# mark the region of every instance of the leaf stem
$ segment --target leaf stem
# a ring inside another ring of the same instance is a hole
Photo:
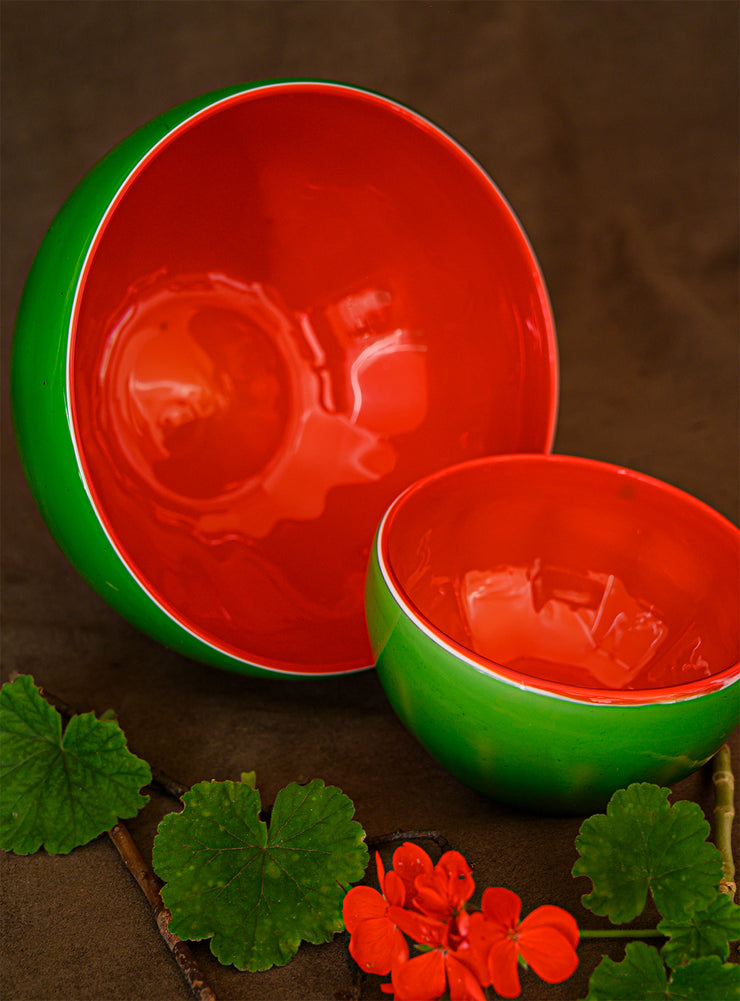
[[[732,827],[735,815],[734,798],[734,788],[735,784],[729,745],[725,743],[712,759],[712,777],[715,788],[714,829],[715,843],[722,856],[722,876],[719,886],[720,891],[734,900],[737,889],[735,878],[735,865],[732,850]]]
[[[579,929],[580,939],[601,938],[665,938],[666,936],[656,929],[623,929]]]
[[[172,914],[165,906],[160,893],[160,883],[141,855],[126,827],[120,821],[108,833],[126,866],[133,876],[149,902],[159,931],[181,970],[195,998],[199,1001],[216,1001],[216,996],[206,981],[189,947],[168,929]]]

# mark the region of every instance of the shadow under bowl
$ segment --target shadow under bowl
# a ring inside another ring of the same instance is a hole
[[[535,812],[583,814],[602,808],[615,790],[638,780],[670,786],[706,763],[740,722],[740,531],[717,512],[676,488],[636,472],[592,460],[553,455],[512,455],[479,459],[423,478],[393,502],[378,528],[366,583],[367,622],[380,680],[401,722],[443,766],[465,783],[494,798]]]

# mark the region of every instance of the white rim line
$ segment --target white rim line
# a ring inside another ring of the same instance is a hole
[[[431,640],[441,649],[467,664],[481,674],[493,677],[497,680],[525,692],[581,705],[589,705],[614,708],[639,709],[661,704],[671,704],[686,702],[722,691],[740,680],[736,677],[731,678],[715,689],[679,697],[659,696],[660,689],[644,689],[652,697],[646,702],[611,700],[599,696],[600,689],[583,689],[584,693],[595,693],[583,698],[578,698],[520,682],[499,673],[495,662],[490,661],[490,668],[483,665],[464,652],[463,648],[457,648],[443,638],[442,634],[434,631],[420,618],[420,614],[398,590],[394,583],[392,574],[383,557],[381,544],[387,520],[396,508],[397,501],[384,514],[376,536],[376,553],[379,568],[384,581],[400,610]]]

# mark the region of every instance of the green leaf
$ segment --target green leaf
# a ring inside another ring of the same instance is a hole
[[[667,980],[665,968],[657,949],[642,942],[633,942],[626,946],[624,961],[617,963],[608,957],[604,957],[599,965],[591,976],[587,1001],[665,1001],[667,994]]]
[[[706,841],[710,827],[696,803],[682,801],[670,806],[667,800],[670,790],[647,783],[635,783],[613,795],[607,807],[607,813],[590,817],[582,825],[575,843],[580,855],[572,870],[574,876],[589,876],[593,885],[593,892],[582,897],[582,903],[596,914],[608,916],[613,923],[629,922],[643,911],[649,890],[662,915],[671,919],[680,919],[693,911],[707,906],[715,897],[722,870],[721,855],[715,847]]]
[[[64,854],[90,841],[122,819],[134,816],[149,799],[138,791],[152,780],[149,766],[127,749],[125,736],[116,721],[97,718],[91,713],[73,716],[63,735],[61,715],[43,699],[32,678],[24,675],[3,686],[0,692],[0,848],[22,854],[31,854],[42,846],[51,854]]]
[[[605,956],[592,975],[587,1001],[710,1001],[736,1001],[740,996],[740,967],[733,964],[724,964],[717,956],[705,957],[691,961],[676,971],[668,982],[663,963],[656,949],[641,942],[633,942],[626,947],[624,960],[619,964]]]
[[[211,951],[220,961],[250,972],[288,963],[302,942],[324,943],[343,928],[342,901],[349,885],[362,879],[369,858],[361,826],[352,820],[354,805],[340,790],[315,780],[306,785],[292,784],[280,791],[273,806],[269,828],[260,818],[260,794],[246,782],[201,782],[184,795],[184,812],[165,816],[159,826],[153,850],[153,868],[166,883],[161,894],[172,915],[171,930],[185,940],[211,938]]]
[[[669,1001],[737,1001],[740,997],[740,966],[722,962],[716,955],[693,960],[675,971],[670,980],[668,997]]]
[[[675,969],[691,959],[714,955],[723,961],[729,957],[729,943],[740,938],[740,907],[734,904],[726,894],[718,893],[708,907],[676,920],[663,919],[658,926],[658,931],[662,932],[669,940],[660,952],[664,960],[670,967]]]

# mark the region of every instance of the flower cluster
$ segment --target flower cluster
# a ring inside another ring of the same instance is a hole
[[[386,873],[379,855],[375,855],[380,892],[368,886],[355,886],[345,896],[342,914],[350,937],[349,953],[365,972],[391,976],[391,982],[382,986],[382,991],[393,994],[395,1001],[433,1001],[449,989],[450,1001],[485,1001],[484,988],[491,986],[500,997],[513,998],[520,994],[518,964],[529,966],[546,982],[558,983],[570,977],[578,964],[576,949],[580,935],[575,920],[566,911],[550,905],[540,906],[521,920],[521,900],[513,891],[499,887],[484,890],[480,911],[467,908],[475,888],[470,868],[460,852],[446,851],[435,866],[425,851],[407,841],[393,853],[393,868]],[[415,943],[415,955],[411,955],[408,939]]]

